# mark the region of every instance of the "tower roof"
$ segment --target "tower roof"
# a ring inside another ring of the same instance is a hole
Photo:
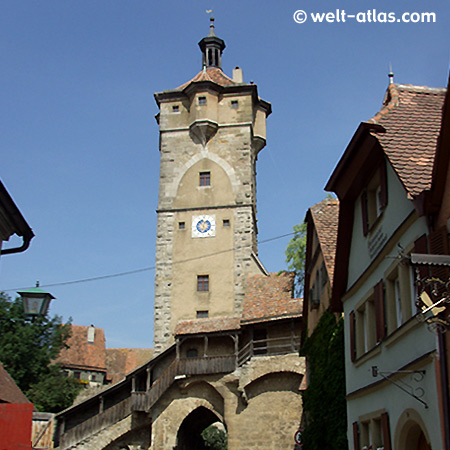
[[[210,19],[210,30],[208,36],[203,38],[198,44],[202,52],[203,56],[203,66],[208,68],[211,67],[216,67],[221,68],[221,57],[222,53],[226,46],[224,41],[216,36],[214,28],[214,19],[212,16]]]

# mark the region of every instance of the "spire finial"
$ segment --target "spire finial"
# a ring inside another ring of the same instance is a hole
[[[389,84],[393,84],[394,82],[394,73],[392,71],[392,65],[390,62],[389,69],[389,75],[388,73],[389,80]]]
[[[199,43],[199,45],[203,55],[203,66],[206,66],[207,69],[211,68],[217,68],[221,69],[221,59],[222,53],[225,47],[224,41],[216,36],[214,28],[214,18],[212,15],[213,11],[212,10],[206,10],[206,13],[211,14],[210,21],[210,30],[208,36],[203,38]]]
[[[211,8],[210,10],[206,10],[206,13],[211,14],[210,21],[210,28],[209,35],[207,35],[211,37],[211,36],[215,37],[214,24],[215,19],[214,19],[213,15],[213,11]]]

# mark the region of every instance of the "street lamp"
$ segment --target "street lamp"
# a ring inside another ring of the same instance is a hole
[[[56,298],[51,294],[46,292],[39,288],[39,282],[37,282],[36,287],[26,290],[18,292],[22,299],[25,314],[32,317],[41,316],[46,316],[49,306],[51,300]]]

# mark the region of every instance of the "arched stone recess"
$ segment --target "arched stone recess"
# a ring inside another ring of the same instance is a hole
[[[394,443],[394,448],[400,450],[424,450],[431,449],[430,441],[430,437],[424,421],[418,412],[413,409],[406,409],[400,417],[395,428]]]
[[[216,414],[220,415],[221,421],[223,421],[224,413],[224,399],[222,394],[210,383],[204,380],[193,380],[195,381],[187,382],[184,386],[180,387],[180,391],[187,394],[191,398],[207,399],[213,407]]]
[[[170,197],[175,198],[181,181],[185,174],[196,164],[205,159],[213,162],[219,166],[227,175],[230,181],[233,194],[236,195],[239,190],[240,184],[233,167],[225,160],[216,154],[208,151],[209,150],[206,148],[197,153],[189,160],[179,168],[178,174],[174,179],[172,183],[167,190],[167,195]]]
[[[159,413],[152,425],[152,448],[159,449],[168,449],[177,448],[177,439],[179,430],[184,420],[192,413],[196,410],[201,407],[207,410],[217,418],[217,421],[224,423],[222,415],[215,410],[214,405],[204,398],[198,398],[184,397],[185,393],[182,398],[174,398],[167,407]]]
[[[299,390],[303,375],[302,375],[295,372],[287,371],[285,372],[272,372],[259,377],[254,380],[250,383],[243,387],[243,395],[246,402],[250,402],[252,398],[267,392],[276,392],[289,391],[299,395]]]
[[[288,372],[294,373],[302,378],[306,372],[305,359],[295,354],[287,354],[289,355],[268,356],[253,358],[240,369],[239,385],[239,389],[244,389],[251,383],[257,379],[271,373]]]
[[[151,444],[151,422],[146,418],[144,417],[132,418],[132,429],[125,433],[103,448],[103,450],[140,450],[149,448]],[[97,450],[101,448],[94,446]]]

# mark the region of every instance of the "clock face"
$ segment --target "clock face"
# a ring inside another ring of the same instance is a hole
[[[201,215],[199,216],[194,216],[192,219],[192,237],[210,237],[215,236],[216,225],[215,222],[215,215]]]

